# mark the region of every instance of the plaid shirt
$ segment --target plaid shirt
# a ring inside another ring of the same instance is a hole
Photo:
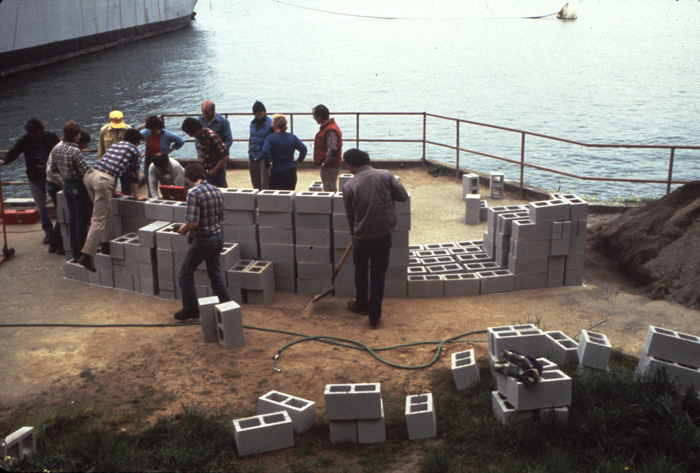
[[[186,220],[189,222],[199,222],[196,231],[196,235],[203,236],[209,236],[217,234],[222,231],[221,221],[223,217],[224,209],[222,192],[216,187],[203,180],[194,187],[188,191]]]
[[[211,169],[223,158],[229,155],[229,152],[223,140],[213,131],[208,128],[203,127],[200,135],[197,139],[197,149],[201,159],[201,163],[204,169],[207,170]]]
[[[78,145],[74,143],[69,143],[62,141],[51,151],[49,158],[49,172],[55,174],[59,174],[64,181],[69,180],[82,180],[88,169],[88,166]]]
[[[116,178],[121,176],[126,173],[130,174],[133,182],[138,182],[138,173],[140,152],[136,146],[126,141],[121,141],[110,146],[99,162],[93,165],[92,168],[106,173]]]

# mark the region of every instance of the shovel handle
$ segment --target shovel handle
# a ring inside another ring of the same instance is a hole
[[[351,240],[350,244],[349,244],[339,262],[332,276],[331,283],[331,285],[333,285],[336,277],[349,254],[351,250],[353,245],[353,241]]]

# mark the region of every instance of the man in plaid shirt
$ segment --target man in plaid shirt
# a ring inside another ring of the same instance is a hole
[[[203,126],[196,118],[188,117],[183,122],[181,127],[182,131],[197,140],[198,160],[201,164],[205,172],[205,177],[206,181],[218,187],[227,188],[226,174],[226,170],[229,157],[229,152],[223,140],[212,130]]]
[[[189,247],[180,269],[178,278],[182,294],[182,302],[183,308],[174,315],[175,319],[180,321],[199,318],[198,300],[194,280],[194,274],[198,266],[205,261],[213,292],[219,298],[219,302],[226,302],[230,300],[229,294],[223,274],[221,270],[219,257],[223,247],[223,231],[221,223],[224,217],[223,195],[219,189],[205,180],[205,170],[199,163],[192,163],[185,168],[185,178],[191,188],[188,192],[187,203],[186,223],[177,230],[179,234],[194,238]]]
[[[93,202],[93,213],[89,231],[78,262],[90,271],[96,272],[93,261],[100,243],[105,244],[111,240],[109,233],[111,214],[111,201],[116,192],[116,180],[123,175],[128,174],[136,179],[131,180],[133,198],[137,200],[147,199],[138,195],[138,174],[140,153],[137,146],[142,140],[142,134],[134,129],[129,129],[125,132],[124,140],[113,144],[96,164],[91,167],[84,178],[84,183]]]

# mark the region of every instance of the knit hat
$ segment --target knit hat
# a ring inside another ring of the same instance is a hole
[[[253,113],[264,112],[266,112],[266,109],[263,103],[259,101],[256,101],[253,106],[252,109]]]

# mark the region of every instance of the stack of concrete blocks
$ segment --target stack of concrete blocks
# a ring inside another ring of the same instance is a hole
[[[157,242],[156,235],[157,231],[169,225],[172,220],[158,220],[154,222],[142,227],[138,231],[138,235],[139,247],[137,251],[139,266],[139,273],[141,293],[152,295],[159,295],[159,268],[157,256]],[[163,207],[170,206],[171,210],[166,216],[172,216],[172,207],[177,203],[173,202],[170,204],[164,204]],[[148,205],[146,208],[148,213]]]
[[[584,330],[582,330],[579,339],[577,353],[580,366],[604,371],[608,371],[608,364],[612,349],[611,345],[606,335]]]
[[[432,392],[418,395],[407,396],[405,406],[405,415],[407,426],[409,440],[415,440],[436,437],[437,435],[436,417],[433,403]]]
[[[665,370],[670,379],[675,382],[680,392],[683,393],[692,388],[696,392],[700,390],[700,338],[692,335],[649,325],[638,367],[638,371],[642,374],[649,375],[659,370]]]
[[[315,402],[314,402],[273,390],[258,398],[257,411],[259,415],[277,412],[286,411],[292,420],[294,432],[301,433],[310,429],[313,425],[315,417]]]
[[[407,202],[395,202],[395,208],[397,216],[397,223],[396,227],[392,233],[392,245],[385,283],[385,297],[406,298],[408,291],[408,286],[407,281],[409,260],[410,256],[409,243],[409,236],[411,225],[411,200],[410,193]]]
[[[338,182],[338,192],[342,193],[345,183],[354,177],[353,174],[348,173],[344,173],[339,175]]]
[[[520,205],[514,205],[510,206],[494,207],[488,209],[487,216],[487,231],[483,234],[484,248],[486,253],[501,267],[507,268],[510,248],[513,221],[527,221],[529,214],[528,206]]]
[[[466,199],[467,195],[475,195],[480,196],[479,176],[476,174],[467,173],[462,175],[462,199]]]
[[[553,363],[546,359],[540,357],[538,361],[544,366],[538,382],[530,386],[514,378],[496,372],[497,384],[497,390],[492,392],[492,407],[496,418],[504,425],[515,425],[530,420],[539,419],[543,422],[551,424],[568,423],[568,408],[571,404],[571,398],[572,380]]]
[[[313,181],[310,185],[308,189],[309,192],[323,192],[323,185],[322,181]]]
[[[343,200],[343,191],[334,194],[332,200],[333,248],[333,252],[334,268],[339,265],[351,240],[349,226]],[[355,268],[353,260],[352,250],[351,248],[336,277],[334,284],[334,293],[336,296],[349,297],[355,297],[356,293],[355,291],[354,276]],[[351,176],[341,181],[343,186],[352,176],[352,174],[344,174],[340,176]],[[338,189],[342,189],[340,183]]]
[[[243,189],[227,188],[222,190],[224,200],[225,218],[222,223],[223,227],[224,241],[238,243],[240,249],[241,257],[247,259],[258,259],[260,255],[258,244],[257,195],[259,191],[256,189]]]
[[[363,444],[384,442],[386,438],[385,420],[380,387],[380,383],[368,383],[364,384],[327,384],[324,393],[326,419],[329,419],[331,443],[359,443]]]
[[[275,282],[275,291],[290,293],[296,293],[296,275],[294,230],[295,226],[294,215],[295,192],[282,190],[263,190],[257,193],[258,217],[258,228],[260,243],[260,259],[273,262]]]
[[[6,437],[0,443],[0,458],[5,459],[10,456],[13,461],[22,460],[30,456],[36,449],[36,439],[34,427],[29,426],[25,426],[12,433]]]
[[[64,245],[64,249],[66,253],[66,260],[69,261],[73,259],[71,251],[69,231],[69,213],[66,200],[63,191],[59,191],[56,196],[56,219],[59,226]]]
[[[188,237],[179,234],[176,229],[181,225],[177,223],[172,223],[157,230],[155,235],[156,241],[156,257],[158,264],[157,269],[159,289],[159,297],[166,299],[181,299],[182,295],[178,280],[178,274],[183,261],[189,246]],[[205,297],[210,295],[209,282],[207,278],[206,285],[202,283],[201,276],[195,275],[195,287],[198,297]]]
[[[110,222],[111,227],[107,230],[109,235],[117,236],[132,233],[136,233],[142,227],[150,223],[146,216],[146,206],[144,201],[138,201],[126,196],[113,197],[111,201],[112,215]],[[165,220],[160,218],[155,219],[156,220]]]
[[[243,329],[242,314],[241,307],[234,301],[229,301],[214,305],[214,311],[215,317],[217,338],[219,342],[224,348],[230,349],[245,345],[245,341]],[[213,299],[219,300],[215,296]],[[200,298],[200,307],[202,301]]]
[[[139,248],[139,240],[138,233],[128,233],[114,239],[109,242],[114,288],[132,292],[140,292],[140,277],[138,256]]]
[[[504,199],[504,174],[501,172],[490,172],[490,199]]]
[[[275,291],[275,281],[273,263],[269,261],[240,260],[226,270],[227,283],[230,297],[239,303],[243,303],[264,305],[271,299]]]
[[[334,237],[332,224],[333,206],[333,193],[327,192],[311,192],[303,191],[297,193],[295,199],[294,217],[295,229],[295,247],[297,279],[297,292],[305,294],[318,294],[330,286],[330,281],[334,270],[333,257],[333,251]]]
[[[475,356],[474,349],[468,350],[452,354],[451,361],[451,369],[457,390],[466,390],[480,380],[480,376]]]
[[[234,432],[234,438],[239,456],[245,456],[277,450],[294,446],[294,429],[292,420],[286,410],[269,414],[264,414],[246,418],[233,420]]]

